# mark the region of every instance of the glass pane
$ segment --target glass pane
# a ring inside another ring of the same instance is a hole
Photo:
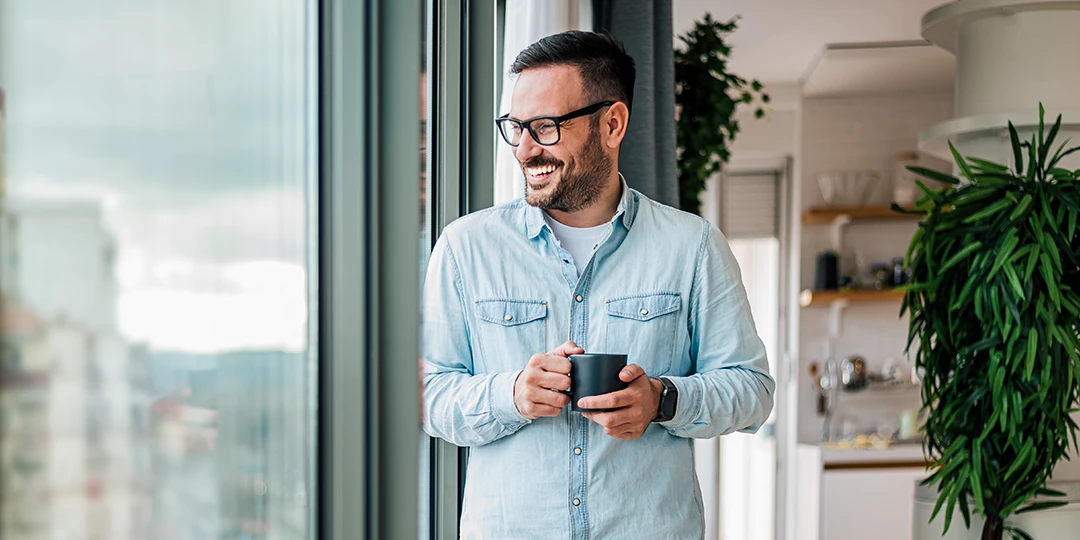
[[[315,172],[314,1],[268,0],[33,0],[0,0],[0,85],[3,95],[0,225],[0,382],[0,537],[9,540],[313,539],[315,359]]]
[[[424,4],[422,24],[422,48],[420,87],[420,115],[419,138],[420,164],[420,237],[418,241],[420,254],[420,281],[418,286],[422,292],[430,248],[431,213],[432,198],[427,195],[432,192],[428,158],[428,146],[431,139],[429,116],[431,108],[429,74],[429,64],[431,56],[428,49],[433,46],[428,37],[433,18],[434,0],[426,0]],[[419,453],[418,476],[419,480],[418,493],[418,538],[429,539],[432,533],[430,525],[432,512],[430,479],[432,472],[429,437],[420,430],[418,439]],[[418,376],[420,383],[420,392],[422,396],[422,361],[418,360]]]

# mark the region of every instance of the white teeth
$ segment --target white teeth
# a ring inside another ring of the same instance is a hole
[[[530,175],[538,175],[550,173],[555,171],[556,167],[553,165],[545,165],[547,166],[528,168],[527,170]]]

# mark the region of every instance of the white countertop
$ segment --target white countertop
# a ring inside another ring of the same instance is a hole
[[[823,466],[827,467],[831,465],[856,465],[860,464],[875,465],[898,465],[906,463],[910,463],[913,468],[924,462],[923,450],[921,444],[914,443],[902,444],[895,444],[883,449],[877,449],[873,448],[861,449],[852,448],[848,449],[830,447],[818,444],[811,444],[801,443],[800,447],[810,451],[816,451]]]

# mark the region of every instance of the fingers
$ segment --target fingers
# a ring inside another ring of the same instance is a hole
[[[565,394],[545,388],[532,388],[527,391],[526,396],[532,404],[545,405],[556,408],[555,414],[558,414],[565,406],[569,404],[570,398]]]
[[[532,368],[565,375],[569,374],[571,369],[571,362],[565,357],[550,353],[540,353],[532,355],[526,369]]]
[[[621,375],[634,376],[626,389],[598,396],[583,398],[577,402],[579,407],[589,409],[617,409],[609,412],[585,413],[585,417],[604,427],[607,435],[621,439],[630,440],[640,438],[656,416],[656,403],[652,396],[651,384],[639,366],[627,366]]]
[[[613,409],[626,407],[634,404],[637,400],[637,390],[632,388],[625,389],[601,395],[582,398],[577,403],[578,407],[585,409]]]
[[[642,367],[635,364],[630,364],[623,368],[619,375],[621,381],[629,383],[641,376],[645,375],[645,371]]]
[[[515,381],[514,388],[514,401],[520,413],[527,418],[534,419],[541,417],[559,415],[571,399],[561,392],[570,389],[570,379],[567,374],[570,370],[569,362],[566,358],[550,354],[539,353],[534,355]]]
[[[649,402],[651,387],[643,369],[639,366],[632,364],[625,367],[620,373],[620,379],[629,384],[626,389],[606,394],[583,398],[577,402],[579,407],[589,409],[618,408],[630,406],[640,402]]]
[[[603,427],[606,434],[612,437],[627,440],[633,440],[641,437],[649,425],[650,421],[633,420],[630,415],[623,414],[623,411],[616,411],[607,413],[585,413],[582,415]]]
[[[549,352],[549,354],[566,357],[572,354],[583,354],[585,350],[579,347],[572,341],[567,341]]]
[[[570,399],[567,395],[545,388],[525,384],[515,392],[515,404],[523,416],[534,420],[541,417],[558,416],[569,403]]]

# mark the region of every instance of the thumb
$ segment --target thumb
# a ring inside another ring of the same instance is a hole
[[[622,369],[619,375],[620,380],[629,383],[646,374],[643,369],[643,368],[635,364],[630,364]]]
[[[568,341],[549,352],[553,354],[566,357],[572,354],[579,354],[584,353],[584,349],[579,347],[572,341]]]

